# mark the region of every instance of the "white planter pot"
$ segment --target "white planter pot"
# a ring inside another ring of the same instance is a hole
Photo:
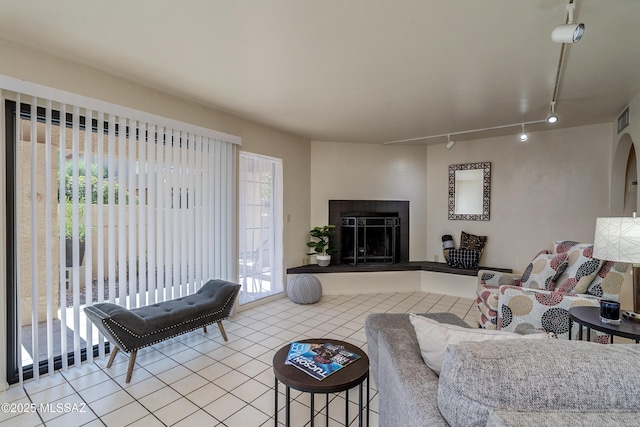
[[[324,267],[329,265],[331,260],[331,256],[329,255],[316,255],[316,259],[318,267],[319,266]]]

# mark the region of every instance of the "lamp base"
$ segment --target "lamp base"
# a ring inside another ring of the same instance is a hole
[[[625,310],[627,311],[622,311],[622,315],[624,318],[633,322],[640,322],[640,314],[629,310]]]

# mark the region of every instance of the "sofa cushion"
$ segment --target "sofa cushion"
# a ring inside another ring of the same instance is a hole
[[[458,344],[462,342],[495,340],[514,339],[546,339],[550,337],[546,334],[537,334],[523,335],[501,331],[482,329],[472,329],[464,328],[454,325],[442,324],[434,320],[412,314],[410,314],[409,318],[414,327],[421,354],[425,364],[431,368],[436,374],[440,373],[445,355],[445,351],[449,344]]]
[[[640,346],[625,344],[603,345],[589,342],[558,340],[506,340],[488,344],[484,342],[471,342],[448,346],[439,380],[438,397],[438,407],[449,424],[459,426],[486,425],[492,412],[497,410],[529,412],[545,412],[558,411],[579,412],[637,411],[640,406],[640,388],[626,386],[640,383]],[[541,364],[541,360],[567,361],[565,363],[549,363]]]
[[[537,254],[525,270],[521,278],[522,287],[533,289],[540,289],[553,290],[557,279],[562,273],[566,267],[568,257],[567,253],[549,254],[546,249]]]
[[[554,253],[567,253],[568,257],[567,262],[567,266],[557,279],[555,289],[548,289],[567,293],[571,292],[580,293],[585,293],[602,266],[603,261],[592,257],[593,253],[593,244],[570,242],[554,242]]]

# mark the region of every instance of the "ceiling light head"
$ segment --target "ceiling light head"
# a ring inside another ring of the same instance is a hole
[[[522,124],[522,132],[519,136],[519,141],[521,142],[525,142],[529,139],[528,135],[525,131],[525,126],[526,125]]]
[[[447,139],[448,141],[446,145],[446,147],[449,151],[450,150],[454,147],[456,143],[455,141],[450,139],[450,135],[447,135]]]
[[[567,24],[556,27],[553,31],[551,35],[552,40],[557,43],[577,43],[582,37],[584,33],[585,29],[585,25],[581,23],[579,24]]]
[[[575,4],[573,0],[569,0],[566,6],[566,24],[556,27],[553,31],[551,37],[554,42],[559,43],[577,43],[583,36],[585,29],[585,25],[581,23],[577,24],[573,24],[573,16],[575,8]]]
[[[558,122],[559,118],[558,114],[555,111],[555,102],[552,102],[551,105],[550,112],[546,119],[547,123],[552,124],[554,124]]]

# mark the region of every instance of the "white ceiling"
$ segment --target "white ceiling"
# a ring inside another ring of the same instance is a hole
[[[108,1],[64,0],[0,0],[0,41],[30,48],[96,69],[314,140],[374,143],[545,119],[549,109],[561,46],[550,40],[551,31],[565,19],[565,0],[233,0],[114,0]],[[640,91],[640,0],[576,0],[575,22],[585,22],[586,32],[581,42],[568,46],[557,105],[561,120],[556,127],[612,122]],[[442,138],[427,143],[443,143]]]

